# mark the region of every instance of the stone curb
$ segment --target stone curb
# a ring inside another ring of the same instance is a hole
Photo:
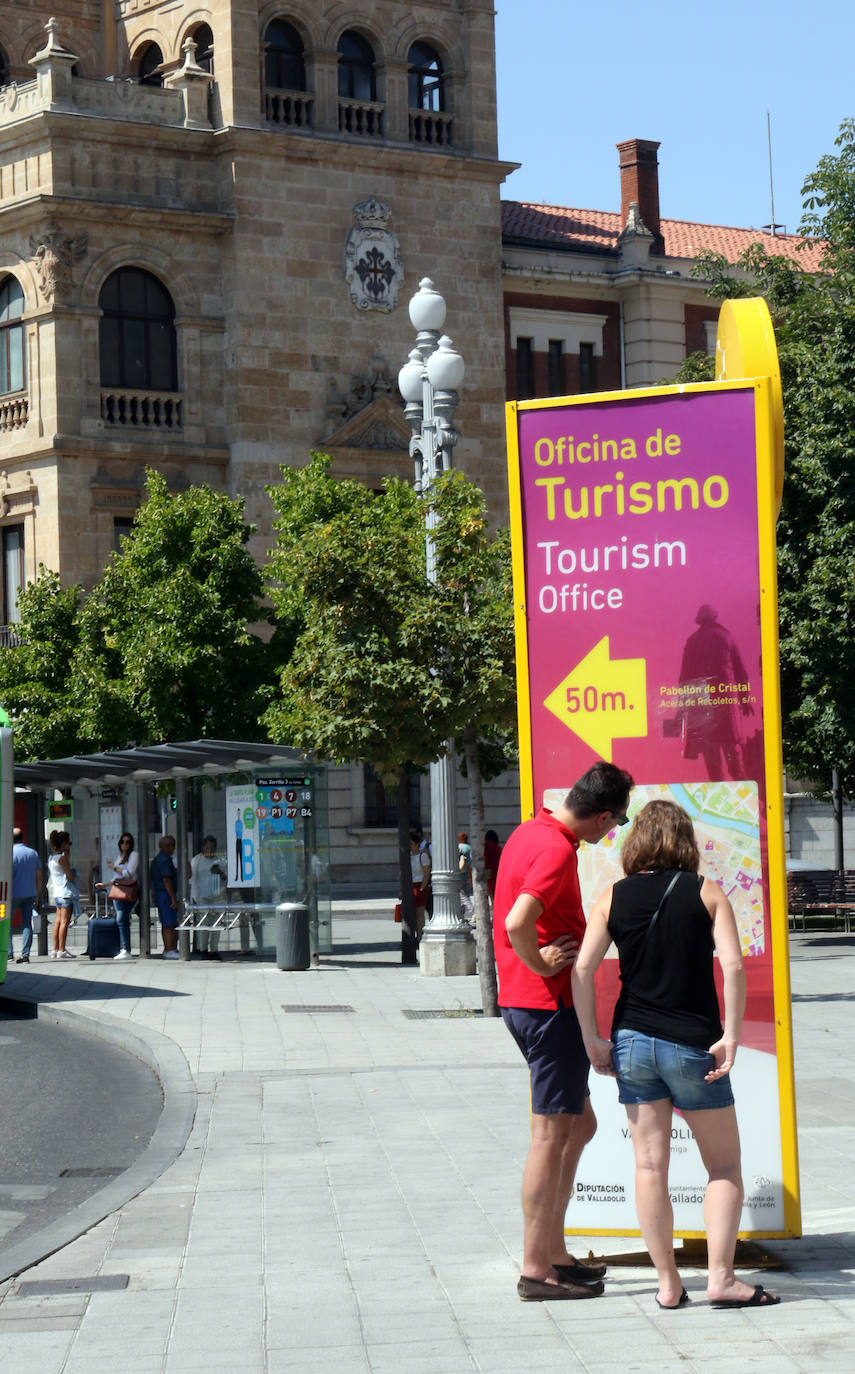
[[[106,1013],[90,1014],[52,1005],[47,1007],[31,1000],[5,995],[5,1000],[36,1006],[38,1014],[45,1014],[55,1019],[57,1023],[94,1034],[146,1064],[158,1078],[163,1094],[163,1107],[151,1140],[137,1160],[124,1172],[67,1214],[19,1243],[0,1253],[0,1282],[8,1281],[75,1240],[154,1183],[182,1152],[192,1129],[196,1107],[196,1090],[187,1060],[176,1043],[158,1031],[147,1029],[143,1032],[130,1029],[125,1021]]]

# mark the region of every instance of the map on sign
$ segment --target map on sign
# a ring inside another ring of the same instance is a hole
[[[630,820],[650,800],[665,799],[674,801],[686,811],[692,820],[701,856],[701,872],[720,883],[734,908],[743,954],[746,958],[764,953],[763,893],[760,839],[758,787],[754,781],[720,781],[685,784],[657,784],[637,785],[632,794],[629,812]],[[582,845],[579,851],[579,874],[584,906],[586,910],[608,887],[624,876],[620,863],[620,848],[626,829],[617,827],[597,846]],[[567,789],[549,789],[542,804],[551,809],[562,802]]]

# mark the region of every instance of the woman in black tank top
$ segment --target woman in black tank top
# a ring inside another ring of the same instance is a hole
[[[643,1236],[660,1281],[656,1302],[663,1309],[683,1307],[689,1300],[675,1263],[668,1177],[673,1107],[679,1108],[696,1140],[708,1177],[704,1208],[708,1253],[708,1295],[714,1306],[767,1306],[780,1299],[735,1277],[733,1265],[743,1199],[738,1128],[728,1076],[736,1054],[745,1004],[745,980],[740,941],[731,904],[718,884],[698,875],[699,855],[690,818],[675,802],[659,800],[648,803],[637,815],[623,845],[621,857],[626,877],[606,892],[593,909],[573,973],[573,999],[588,1055],[596,1072],[617,1077],[620,1101],[626,1106],[636,1163],[636,1206]],[[593,977],[612,942],[616,944],[620,962],[621,987],[609,1041],[599,1037]],[[713,975],[714,951],[724,974],[724,1027],[721,1022]]]

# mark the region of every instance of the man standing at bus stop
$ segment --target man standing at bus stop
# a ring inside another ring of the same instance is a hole
[[[627,824],[626,810],[633,780],[627,771],[600,761],[579,778],[555,812],[545,809],[517,828],[505,845],[499,865],[494,907],[494,936],[501,1014],[529,1065],[531,1082],[531,1144],[523,1175],[524,1257],[517,1292],[523,1301],[594,1298],[603,1292],[604,1265],[584,1265],[567,1252],[564,1232],[565,1218],[582,1149],[595,1133],[596,1122],[587,1091],[589,1065],[572,1001],[571,972],[585,930],[575,853],[581,840],[597,844],[617,825]]]
[[[29,963],[33,934],[32,924],[33,910],[42,882],[41,862],[38,853],[24,843],[22,829],[15,827],[13,831],[12,872],[12,915],[19,907],[21,912],[22,938],[22,949],[15,963],[22,964]],[[10,956],[12,951],[10,928]]]

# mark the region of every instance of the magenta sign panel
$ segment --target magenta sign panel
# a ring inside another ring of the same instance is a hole
[[[615,760],[642,781],[763,778],[754,392],[747,388],[520,411],[518,417],[534,805],[540,805],[547,790],[566,786],[598,757]]]
[[[761,563],[773,538],[768,511],[758,512],[757,394],[753,385],[714,385],[516,409],[517,470],[512,469],[515,581],[518,605],[521,770],[526,811],[557,805],[575,780],[599,757],[629,769],[635,780],[629,815],[655,797],[669,797],[686,809],[695,827],[703,872],[719,881],[733,904],[746,963],[748,994],[742,1046],[735,1071],[743,1104],[762,1105],[762,1130],[741,1119],[744,1173],[752,1182],[741,1221],[743,1231],[784,1227],[781,1143],[767,1128],[779,1116],[769,892],[761,630],[761,585],[767,643],[774,644],[774,570]],[[573,1230],[635,1228],[623,1116],[612,1089],[601,1080],[591,1084],[600,1125],[595,1154],[585,1153],[568,1219]],[[691,1140],[672,1157],[671,1184],[678,1230],[702,1231],[703,1169]],[[620,849],[624,832],[617,827],[601,844],[579,850],[579,874],[586,907],[622,875]],[[600,1025],[607,1028],[618,985],[618,960],[606,958],[597,977]],[[602,1178],[621,1182],[603,1191]]]

